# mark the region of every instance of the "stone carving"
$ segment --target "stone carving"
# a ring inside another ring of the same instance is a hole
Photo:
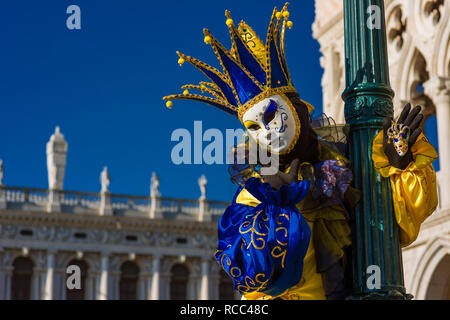
[[[431,17],[432,21],[434,25],[438,24],[442,17],[441,8],[444,4],[444,0],[431,0],[427,1],[424,7],[424,12],[425,16],[430,17]]]
[[[156,174],[155,172],[152,173],[151,182],[150,193],[151,197],[160,197],[161,195],[160,191],[159,190],[160,182],[159,178]]]
[[[391,18],[389,22],[388,31],[388,38],[389,42],[393,44],[395,49],[398,51],[403,47],[404,39],[406,32],[407,24],[407,20],[403,16],[403,11],[401,7],[397,7],[391,15]]]
[[[56,237],[60,240],[65,241],[70,237],[71,233],[71,231],[69,229],[61,227],[58,227],[56,233]]]
[[[197,248],[201,248],[205,246],[207,240],[205,236],[200,234],[197,234],[192,237],[192,242],[193,246]]]
[[[202,200],[206,199],[206,188],[207,180],[204,174],[198,179],[198,183],[201,191],[201,195],[200,200]]]
[[[95,241],[103,243],[107,243],[108,239],[108,236],[106,231],[102,230],[93,230],[92,233],[92,237]]]
[[[150,245],[154,245],[156,242],[156,236],[153,232],[149,231],[146,231],[143,236],[143,240],[145,244]]]
[[[60,128],[57,126],[54,133],[51,137],[46,147],[49,188],[51,190],[62,190],[65,171],[67,150],[68,148],[67,143],[64,138],[60,131]]]
[[[14,238],[16,236],[17,232],[17,226],[9,224],[3,226],[3,232],[7,238]]]
[[[120,242],[122,238],[122,234],[121,231],[112,230],[108,232],[108,241],[112,243],[118,243]]]
[[[174,236],[166,232],[162,232],[157,238],[157,241],[159,245],[166,246],[171,246],[174,242],[175,241]]]
[[[0,265],[2,267],[6,267],[11,266],[12,263],[15,255],[13,253],[11,250],[6,250],[1,254]]]
[[[109,175],[107,167],[105,166],[102,171],[100,176],[101,188],[101,192],[107,192],[109,191],[110,179],[110,175]]]
[[[37,229],[37,236],[39,240],[43,240],[46,241],[51,240],[54,238],[55,234],[55,229],[54,227],[46,226],[39,226]]]

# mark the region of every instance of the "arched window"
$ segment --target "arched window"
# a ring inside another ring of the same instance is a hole
[[[135,263],[130,261],[125,261],[120,268],[121,272],[119,286],[119,300],[137,300],[137,285],[139,273],[139,268]]]
[[[30,258],[23,257],[19,257],[14,260],[13,264],[13,268],[11,288],[11,300],[29,300],[31,297],[31,287],[33,271],[33,263]]]
[[[73,265],[75,265],[79,267],[81,272],[80,277],[80,289],[69,289],[66,284],[66,300],[83,300],[87,299],[87,288],[86,290],[87,281],[86,281],[88,273],[88,266],[86,262],[82,260],[74,259],[69,262],[68,266]],[[67,283],[67,279],[72,275],[67,273],[66,278],[66,282],[64,283]]]
[[[234,300],[235,298],[234,293],[233,282],[228,274],[223,270],[222,269],[220,273],[219,288],[219,299],[222,300]]]
[[[450,275],[448,271],[450,268],[450,256],[448,253],[439,263],[435,268],[429,282],[425,299],[428,300],[450,300]]]
[[[172,267],[171,271],[170,292],[170,300],[187,300],[187,286],[189,274],[189,270],[185,265],[181,264],[177,264]]]

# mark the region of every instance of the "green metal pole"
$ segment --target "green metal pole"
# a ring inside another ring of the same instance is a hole
[[[354,212],[352,261],[353,267],[353,295],[348,299],[409,299],[404,287],[402,260],[398,228],[394,215],[389,180],[381,177],[374,167],[371,156],[372,143],[376,135],[382,127],[383,117],[393,116],[393,91],[390,86],[389,77],[384,6],[384,0],[344,0],[345,49],[346,69],[346,89],[342,96],[345,102],[345,119],[350,128],[349,135],[349,156],[353,165],[354,177],[354,186],[362,192],[362,197]],[[375,285],[378,276],[380,285]]]

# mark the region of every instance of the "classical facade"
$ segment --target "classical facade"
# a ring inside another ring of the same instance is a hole
[[[391,85],[395,92],[395,112],[397,116],[406,102],[423,106],[424,122],[436,116],[438,143],[440,158],[440,169],[437,174],[440,202],[437,211],[423,224],[418,239],[411,245],[403,250],[403,259],[405,282],[408,292],[414,295],[416,299],[450,299],[450,0],[385,0],[386,19]],[[324,70],[322,81],[324,113],[334,118],[337,124],[344,124],[344,103],[340,96],[345,88],[344,49],[343,0],[316,0],[316,17],[313,27],[313,37],[319,41],[322,55],[320,62]]]
[[[222,272],[213,257],[217,244],[217,222],[228,203],[209,201],[206,197],[206,177],[199,178],[201,196],[199,200],[172,199],[161,197],[158,177],[153,173],[149,196],[134,196],[113,194],[109,191],[110,177],[106,166],[100,174],[100,193],[72,192],[63,189],[66,160],[67,143],[57,127],[47,145],[48,189],[35,189],[6,186],[2,184],[3,166],[0,160],[0,299],[232,299],[237,297],[227,276]],[[78,268],[80,290],[66,283],[74,284],[76,273],[73,267]]]

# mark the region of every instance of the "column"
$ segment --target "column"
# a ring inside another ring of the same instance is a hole
[[[208,300],[209,298],[209,263],[207,259],[206,258],[202,260],[201,265],[201,281],[200,296],[200,300]]]
[[[137,300],[146,300],[146,283],[147,277],[141,272],[138,278],[137,285]]]
[[[0,300],[8,300],[10,299],[11,289],[11,282],[13,270],[12,266],[3,265],[1,266],[0,267]]]
[[[187,287],[187,299],[190,300],[197,300],[200,298],[201,284],[201,276],[194,267],[190,272]]]
[[[144,296],[143,300],[152,300],[152,284],[153,282],[152,275],[150,275],[145,278],[145,288]]]
[[[47,254],[47,264],[46,275],[44,291],[44,297],[42,297],[46,300],[53,300],[54,279],[55,259],[55,252],[51,251],[50,250]]]
[[[157,255],[155,255],[154,257],[153,255],[152,267],[153,271],[151,285],[151,300],[159,300],[160,298],[160,264],[161,256]]]
[[[433,101],[436,108],[437,128],[438,132],[439,154],[440,173],[439,174],[440,196],[440,203],[441,209],[450,209],[450,197],[444,196],[450,192],[450,78],[435,77],[425,82],[424,87],[425,92]]]
[[[38,251],[40,252],[33,252],[32,254],[35,262],[33,270],[31,292],[31,300],[39,300],[44,299],[45,291],[45,287],[47,266],[46,257],[45,253]],[[22,248],[23,256],[29,257],[28,248]]]
[[[108,267],[109,269],[108,262],[108,258],[109,259],[107,254],[102,254],[101,257],[101,266],[100,273],[98,276],[97,294],[96,297],[97,300],[107,300],[108,298],[107,294],[108,290]]]
[[[5,285],[4,290],[4,299],[6,300],[10,300],[11,298],[11,285],[12,281],[13,267],[11,266],[7,267],[4,267],[3,271],[4,273],[4,281]]]
[[[41,280],[40,279],[42,272],[36,270],[36,267],[33,271],[33,273],[31,281],[31,300],[39,300],[41,295],[40,294],[40,284]]]
[[[344,0],[344,29],[346,72],[346,88],[342,96],[345,102],[345,119],[350,128],[349,139],[349,156],[352,163],[354,176],[354,187],[361,191],[361,199],[354,211],[353,239],[352,243],[353,287],[351,299],[408,299],[404,286],[402,260],[398,228],[394,214],[389,179],[382,178],[374,167],[371,154],[373,140],[382,127],[384,117],[393,117],[393,92],[390,86],[388,62],[384,4],[384,0]],[[368,288],[367,283],[368,277],[372,275],[371,266],[379,266],[380,288]]]
[[[54,274],[53,289],[53,295],[52,299],[55,300],[62,300],[65,298],[66,284],[66,270],[67,269],[59,267],[55,268]]]
[[[219,299],[219,295],[220,275],[220,266],[214,261],[213,261],[210,267],[209,282],[209,298],[212,300],[217,300]]]
[[[94,300],[95,298],[95,287],[96,283],[93,281],[99,277],[99,275],[97,271],[89,271],[88,274],[88,276],[86,280],[86,299],[89,300]]]
[[[120,286],[120,270],[115,269],[113,270],[110,269],[108,273],[109,282],[108,288],[107,299],[110,300],[116,300],[120,299],[120,292],[119,294]]]

